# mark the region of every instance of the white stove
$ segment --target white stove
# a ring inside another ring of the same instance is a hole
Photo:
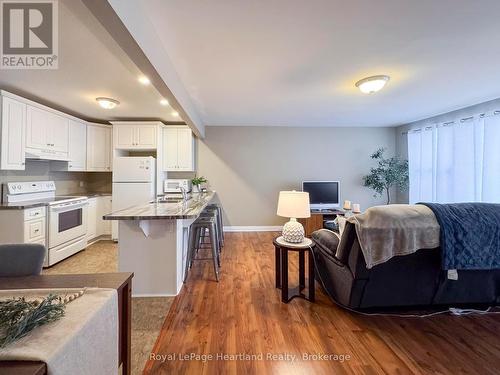
[[[45,265],[50,266],[85,248],[87,243],[86,241],[87,227],[87,212],[88,198],[84,196],[56,196],[56,189],[54,181],[40,181],[38,182],[18,182],[8,183],[3,186],[3,202],[12,205],[18,204],[20,205],[39,204],[47,207],[47,228],[46,232],[47,256]]]

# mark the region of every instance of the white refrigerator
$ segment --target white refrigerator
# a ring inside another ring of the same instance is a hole
[[[115,157],[113,161],[112,188],[112,211],[115,212],[133,206],[147,203],[155,199],[156,193],[156,168],[155,159],[151,156],[147,157]],[[112,240],[118,240],[118,221],[113,221],[112,226]]]

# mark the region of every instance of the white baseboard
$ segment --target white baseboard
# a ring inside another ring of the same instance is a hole
[[[224,226],[224,232],[271,232],[269,231],[275,232],[282,231],[282,226]]]

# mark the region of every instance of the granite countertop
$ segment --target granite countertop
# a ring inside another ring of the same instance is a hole
[[[184,202],[172,203],[150,203],[141,205],[133,206],[129,208],[113,212],[103,217],[104,220],[148,220],[177,219],[194,219],[198,217],[207,205],[211,202],[215,195],[215,192],[208,192],[204,193],[193,193],[192,198]]]
[[[9,203],[0,203],[0,210],[20,210],[32,208],[48,206],[49,203],[53,201],[52,199],[49,199],[45,200],[37,200],[21,202]]]
[[[63,195],[72,196],[85,196],[89,198],[91,198],[103,196],[112,196],[112,193],[110,192],[88,192],[86,193],[81,193],[69,194],[65,194]]]
[[[24,201],[12,203],[0,203],[0,210],[14,210],[19,209],[19,210],[32,208],[39,207],[48,206],[49,203],[53,202],[53,199],[43,199],[45,200],[40,200]],[[66,196],[83,197],[85,196],[89,198],[97,197],[102,196],[111,196],[111,193],[101,192],[90,192],[86,193],[62,194],[58,196]]]

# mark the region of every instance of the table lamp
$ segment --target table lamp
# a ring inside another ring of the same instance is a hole
[[[277,213],[278,216],[290,218],[290,220],[283,226],[282,236],[285,241],[293,243],[301,243],[304,239],[304,229],[301,223],[297,222],[296,218],[306,218],[310,217],[310,210],[309,193],[305,192],[291,191],[281,191],[279,194]]]

